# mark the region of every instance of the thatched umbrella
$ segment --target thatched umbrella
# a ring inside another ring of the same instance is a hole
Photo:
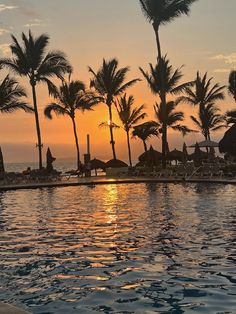
[[[200,164],[202,160],[207,159],[208,159],[208,153],[201,150],[200,149],[198,143],[196,143],[195,148],[195,150],[193,154],[189,155],[189,159],[194,161],[195,164]]]
[[[52,172],[53,171],[53,167],[52,163],[57,159],[53,157],[49,147],[48,148],[46,155],[46,159],[47,163],[46,168],[48,172]]]
[[[146,164],[146,165],[155,166],[159,164],[162,159],[162,154],[159,152],[155,150],[154,150],[152,146],[150,146],[150,149],[141,155],[139,157],[139,161]]]
[[[105,168],[121,168],[128,167],[128,165],[124,162],[120,160],[116,159],[112,159],[110,160],[105,164]]]
[[[214,147],[212,148],[217,147],[220,145],[217,143],[217,142],[209,140],[205,140],[203,141],[198,143],[198,146],[201,148],[209,148]],[[196,145],[197,144],[193,144],[188,147],[190,147],[194,148]]]
[[[3,158],[3,156],[2,151],[0,146],[0,173],[4,173],[5,171],[4,163]]]
[[[178,161],[182,161],[184,156],[183,152],[176,149],[173,150],[167,154],[167,158],[170,160],[173,160],[177,162]]]
[[[90,161],[91,166],[91,170],[95,170],[95,174],[97,177],[97,169],[102,169],[103,171],[106,167],[106,166],[105,162],[102,161],[98,159],[94,158],[94,159]]]
[[[225,132],[224,136],[220,142],[219,143],[219,149],[220,153],[226,153],[232,156],[236,156],[236,124],[234,124],[230,129]]]

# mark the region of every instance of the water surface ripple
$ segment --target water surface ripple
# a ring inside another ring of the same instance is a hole
[[[79,187],[27,190],[3,192],[0,196],[0,300],[4,300],[37,314],[96,313],[236,313],[236,208],[235,203],[236,187],[231,185],[181,184],[124,184],[89,187]]]

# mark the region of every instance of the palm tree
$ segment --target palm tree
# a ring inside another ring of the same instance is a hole
[[[132,137],[133,136],[134,138],[138,138],[143,142],[145,153],[147,150],[147,146],[146,141],[152,137],[153,136],[158,136],[159,134],[159,124],[155,121],[148,121],[146,122],[141,124],[133,127]]]
[[[78,80],[74,81],[70,81],[68,84],[64,81],[60,87],[54,89],[54,94],[55,102],[52,103],[46,106],[44,113],[47,118],[52,119],[52,112],[59,116],[69,116],[71,120],[73,125],[73,129],[77,153],[77,169],[80,169],[81,164],[79,144],[75,119],[76,111],[79,110],[83,112],[87,110],[91,110],[94,105],[100,102],[100,98],[90,91],[87,91],[83,82]]]
[[[196,0],[144,0],[140,0],[141,8],[145,16],[150,23],[152,23],[156,38],[157,49],[158,55],[157,61],[160,65],[160,86],[160,95],[161,101],[163,105],[163,110],[165,110],[166,104],[166,89],[164,75],[164,61],[162,57],[162,53],[160,41],[159,32],[160,26],[164,25],[171,22],[176,18],[184,14],[186,15],[190,12],[190,7]],[[162,141],[163,167],[165,167],[166,163],[166,154],[165,150],[167,143],[167,126],[164,120],[163,128]]]
[[[236,102],[236,71],[231,71],[230,75],[229,76],[229,83],[228,88],[229,94],[233,96],[233,97]]]
[[[103,64],[96,73],[90,66],[88,71],[92,73],[93,77],[90,82],[90,87],[93,87],[99,95],[103,98],[102,102],[106,104],[108,108],[109,114],[109,119],[110,141],[112,147],[113,157],[116,160],[115,143],[113,133],[112,107],[114,103],[116,97],[122,95],[125,91],[128,88],[140,80],[138,79],[134,79],[125,83],[126,76],[129,69],[128,67],[118,69],[118,60],[116,58],[107,61],[103,58]]]
[[[220,109],[212,103],[208,104],[202,108],[198,110],[198,117],[190,116],[192,120],[197,127],[203,135],[206,141],[207,140],[211,140],[210,132],[213,131],[213,132],[226,127],[226,122],[224,117],[220,113],[219,115]]]
[[[11,78],[10,78],[8,74],[1,82],[0,85],[0,112],[3,113],[11,113],[17,110],[23,110],[26,112],[32,113],[34,111],[32,107],[31,107],[23,101],[22,102],[21,97],[25,97],[27,96],[25,91],[18,83],[15,79]]]
[[[155,33],[158,54],[158,58],[161,59],[162,57],[161,46],[160,42],[159,33],[160,26],[165,25],[171,22],[176,18],[182,15],[187,15],[190,11],[190,6],[197,0],[158,0],[160,1],[154,0],[140,0],[140,5],[145,17],[147,18],[148,22],[152,23],[153,28]]]
[[[5,58],[0,60],[0,66],[8,67],[11,70],[18,75],[27,77],[31,86],[32,91],[33,103],[38,143],[37,143],[39,158],[39,169],[42,169],[42,145],[40,127],[38,111],[36,91],[36,85],[41,82],[48,84],[49,93],[53,93],[54,86],[50,79],[50,78],[55,77],[62,79],[62,76],[67,72],[71,71],[71,68],[64,54],[59,51],[53,51],[46,53],[46,49],[49,42],[49,37],[44,34],[34,38],[30,30],[28,36],[22,33],[22,45],[20,45],[16,38],[12,34],[12,43],[10,46],[13,57],[11,58]]]
[[[199,72],[197,72],[197,74],[196,78],[191,87],[187,87],[184,89],[185,95],[178,98],[176,102],[184,102],[194,106],[198,105],[201,108],[205,107],[210,104],[214,103],[216,101],[225,99],[224,98],[224,92],[225,86],[221,86],[218,84],[211,85],[211,82],[213,78],[208,79],[207,77],[207,73],[205,73],[202,78]]]
[[[179,83],[183,76],[182,71],[181,73],[181,68],[175,69],[171,66],[169,61],[165,56],[160,63],[160,60],[155,67],[151,64],[149,64],[149,72],[145,72],[141,67],[140,70],[146,80],[151,91],[154,95],[158,95],[161,101],[161,109],[164,117],[168,117],[168,111],[166,100],[163,102],[161,97],[162,91],[162,81],[164,80],[165,90],[165,95],[170,94],[175,95],[179,93],[192,86],[193,82],[187,82],[179,85]],[[162,125],[162,151],[163,165],[165,168],[166,160],[167,139],[168,135],[167,132],[168,126],[167,121],[163,118],[161,123]],[[165,110],[167,111],[164,115]]]
[[[175,131],[181,132],[183,136],[191,132],[194,132],[186,126],[179,123],[184,120],[184,113],[181,111],[176,111],[177,103],[173,101],[166,102],[166,106],[165,111],[162,103],[158,104],[157,102],[154,106],[155,113],[157,120],[158,123],[161,127],[159,131],[161,133],[163,129],[164,120],[167,126],[167,129],[171,128]],[[168,146],[168,142],[168,140],[166,144],[167,144],[166,149]]]
[[[127,97],[126,94],[124,96],[119,98],[116,103],[116,106],[119,117],[123,125],[123,127],[126,133],[127,138],[128,152],[130,166],[132,167],[131,149],[130,144],[130,131],[135,124],[146,117],[146,113],[143,112],[144,106],[145,105],[142,105],[138,107],[133,108],[134,102],[134,97],[132,96]]]

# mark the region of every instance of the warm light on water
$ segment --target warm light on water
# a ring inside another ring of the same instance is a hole
[[[219,185],[130,184],[132,185],[108,185],[92,187],[77,187],[5,192],[0,194],[0,259],[0,299],[27,309],[34,313],[156,313],[235,313],[236,303],[235,299],[236,291],[235,251],[236,228],[235,199],[236,187]]]

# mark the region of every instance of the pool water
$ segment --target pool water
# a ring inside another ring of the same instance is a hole
[[[236,207],[235,202],[236,186],[226,185],[187,184],[124,184],[90,187],[76,187],[11,191],[0,193],[0,299],[16,305],[37,314],[106,313],[236,313]]]

